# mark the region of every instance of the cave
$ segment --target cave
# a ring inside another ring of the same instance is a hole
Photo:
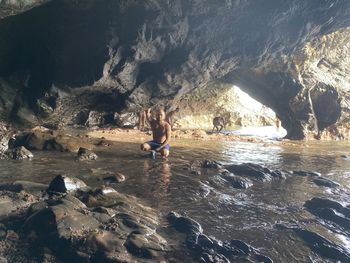
[[[349,186],[350,92],[350,1],[344,0],[76,0],[0,0],[0,179],[0,262],[85,262],[183,262],[218,263],[241,262],[350,262],[349,245],[350,205],[348,199]],[[283,130],[283,135],[271,138],[237,133],[237,127],[269,126],[272,132]]]
[[[249,1],[226,1],[221,4],[192,1],[174,1],[170,3],[158,1],[147,1],[143,2],[106,0],[100,1],[59,1],[4,1],[1,5],[0,42],[0,55],[1,99],[4,119],[32,125],[33,119],[47,117],[37,103],[47,95],[51,96],[53,87],[67,91],[89,88],[94,93],[114,94],[110,101],[117,103],[112,106],[105,103],[96,110],[97,101],[87,105],[93,110],[123,112],[135,112],[146,106],[175,104],[184,95],[200,87],[215,88],[227,85],[237,85],[256,99],[274,110],[280,117],[288,132],[287,137],[297,139],[319,137],[336,129],[346,128],[348,72],[346,65],[349,55],[347,41],[349,37],[348,4],[342,1],[309,1],[302,3],[287,2],[283,5],[274,1],[266,4]],[[25,112],[32,114],[31,118],[21,118],[21,108],[25,108]],[[322,105],[328,105],[329,109],[321,109]],[[334,90],[333,95],[329,95],[329,90]],[[340,62],[337,55],[343,57]]]

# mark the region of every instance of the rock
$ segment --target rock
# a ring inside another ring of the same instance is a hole
[[[204,231],[203,230],[200,224],[194,220],[193,219],[184,217],[180,215],[175,212],[170,212],[167,216],[167,218],[171,225],[176,229],[181,232],[183,232],[187,234],[196,233],[201,233]]]
[[[350,209],[341,205],[341,204],[332,200],[326,199],[317,198],[313,198],[313,199],[306,201],[304,205],[308,210],[310,212],[315,215],[327,220],[331,221],[337,224],[347,230],[350,230]]]
[[[11,149],[8,149],[6,152],[6,154],[9,158],[17,160],[27,159],[31,159],[35,156],[32,153],[23,146],[22,146]]]
[[[117,112],[114,116],[114,119],[116,124],[118,127],[127,128],[132,128],[137,126],[138,124],[138,115],[132,112],[127,112],[125,113],[117,114]]]
[[[230,263],[230,261],[223,255],[216,253],[212,252],[214,251],[210,251],[202,254],[199,260],[199,263]]]
[[[115,174],[104,177],[103,180],[108,183],[119,183],[125,181],[125,175],[121,174],[123,173],[116,172]]]
[[[256,164],[248,163],[244,163],[246,164],[233,165],[229,165],[225,166],[226,169],[236,175],[245,176],[251,177],[253,179],[264,182],[271,181],[274,177],[273,173],[274,172],[269,169]]]
[[[299,228],[292,228],[297,234],[307,245],[312,250],[316,253],[325,258],[333,260],[336,262],[350,262],[350,255],[348,250],[328,240],[322,236],[316,233],[306,230]]]
[[[47,192],[52,193],[68,193],[73,192],[79,189],[81,189],[87,187],[85,183],[79,179],[73,177],[69,177],[62,175],[57,175],[51,182],[48,187]]]
[[[24,144],[24,146],[30,150],[45,150],[52,147],[54,136],[54,132],[51,130],[41,126],[36,126],[38,127],[33,128],[30,133],[26,136],[27,138]]]
[[[47,185],[44,184],[27,181],[16,181],[12,183],[10,183],[0,184],[0,191],[10,191],[20,193],[18,192],[24,191],[28,193],[33,194],[38,196],[42,194],[43,191],[47,189]]]
[[[202,168],[208,168],[219,169],[221,168],[221,164],[215,161],[209,160],[204,160],[202,163]]]
[[[78,151],[78,158],[80,161],[91,160],[96,160],[98,157],[95,153],[85,148],[80,147]]]
[[[126,241],[125,246],[128,250],[131,253],[136,256],[144,258],[154,258],[158,256],[158,252],[164,250],[163,244],[160,244],[153,239],[152,241],[152,236],[148,236],[137,234],[132,234],[130,235],[129,235]]]
[[[105,123],[105,113],[103,112],[94,111],[90,111],[88,117],[88,118],[85,123],[85,126],[90,127],[102,127]]]
[[[293,175],[302,176],[306,176],[317,177],[321,176],[321,174],[317,172],[311,171],[293,171],[292,173]]]
[[[326,178],[322,177],[319,177],[313,180],[313,181],[316,185],[321,186],[323,186],[331,188],[335,188],[340,186],[339,184]]]
[[[224,174],[220,174],[220,176],[230,183],[231,186],[238,189],[247,189],[253,185],[252,181],[246,178],[244,178],[237,176],[231,174],[231,175]]]

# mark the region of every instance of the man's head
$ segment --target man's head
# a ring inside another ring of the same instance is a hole
[[[166,115],[164,110],[162,109],[158,109],[156,112],[156,120],[159,121],[164,121]]]

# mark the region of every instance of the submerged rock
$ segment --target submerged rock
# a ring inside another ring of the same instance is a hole
[[[294,232],[311,248],[311,250],[325,258],[333,260],[336,262],[350,262],[350,255],[348,250],[328,240],[322,236],[318,234],[304,229],[298,228],[293,228]]]
[[[272,263],[273,261],[268,257],[260,253],[257,249],[240,240],[232,240],[228,242],[227,241],[223,242],[213,237],[206,236],[203,232],[202,228],[199,223],[190,218],[181,216],[174,212],[170,212],[167,217],[168,220],[173,227],[178,231],[186,234],[186,242],[187,248],[191,251],[193,259],[196,261],[206,263],[213,263],[243,262],[257,262]]]
[[[220,176],[230,183],[231,186],[238,189],[247,189],[254,185],[253,184],[252,181],[246,178],[240,177],[241,176],[236,176],[232,174],[231,175],[225,174],[220,174]]]
[[[331,188],[335,188],[340,186],[339,184],[329,179],[323,177],[319,177],[313,180],[313,181],[316,185],[321,186],[323,186]]]
[[[341,204],[335,201],[327,199],[318,198],[314,198],[305,202],[304,207],[306,207],[308,211],[317,216],[335,223],[344,228],[347,230],[350,230],[350,209],[341,205]]]

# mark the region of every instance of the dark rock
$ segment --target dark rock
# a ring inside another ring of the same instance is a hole
[[[27,159],[31,159],[35,156],[32,153],[23,146],[22,146],[6,150],[6,154],[9,158],[17,160]]]
[[[259,165],[250,163],[244,163],[246,164],[233,165],[229,165],[225,166],[226,169],[236,175],[245,176],[250,177],[256,180],[264,182],[270,181],[272,180],[274,176],[272,176],[273,171],[267,168],[265,168]]]
[[[243,178],[238,176],[232,175],[222,174],[220,176],[230,183],[232,187],[239,189],[247,189],[253,185],[252,181],[246,178]]]
[[[231,240],[229,244],[231,245],[229,246],[233,246],[237,248],[243,252],[243,253],[248,255],[251,251],[252,253],[252,247],[244,242],[240,240]]]
[[[300,176],[306,176],[317,177],[321,176],[321,174],[317,172],[311,171],[293,171],[293,175]]]
[[[199,260],[200,263],[230,263],[230,261],[223,255],[214,252],[214,251],[210,251],[202,254]]]
[[[194,220],[193,219],[184,217],[180,215],[175,212],[170,212],[167,216],[168,221],[170,222],[175,229],[181,232],[183,232],[187,234],[197,233],[201,233],[204,231],[203,230],[200,224]]]
[[[95,153],[85,148],[81,147],[80,147],[77,154],[78,155],[78,159],[81,161],[90,160],[96,160],[98,157]]]
[[[335,223],[348,230],[350,229],[350,209],[346,207],[344,207],[340,204],[334,201],[326,199],[317,198],[313,198],[313,199],[306,201],[304,205],[308,210],[309,212],[326,220],[328,220]]]
[[[48,187],[47,192],[52,193],[50,192],[57,193],[66,193],[73,192],[79,189],[87,187],[85,183],[79,179],[73,177],[69,177],[62,175],[57,175],[51,182]]]
[[[119,183],[125,181],[125,175],[124,175],[121,173],[118,172],[116,173],[115,174],[104,177],[103,180],[108,183]]]
[[[323,186],[331,188],[335,188],[340,186],[339,184],[326,178],[322,177],[319,177],[313,180],[313,181],[316,185],[321,186]]]
[[[211,160],[204,160],[202,163],[202,168],[206,168],[219,169],[221,168],[221,164],[215,161]]]
[[[328,240],[322,236],[316,233],[306,230],[298,228],[293,228],[293,229],[301,239],[303,239],[306,244],[316,253],[323,257],[333,260],[337,262],[350,262],[350,255],[348,250]]]

